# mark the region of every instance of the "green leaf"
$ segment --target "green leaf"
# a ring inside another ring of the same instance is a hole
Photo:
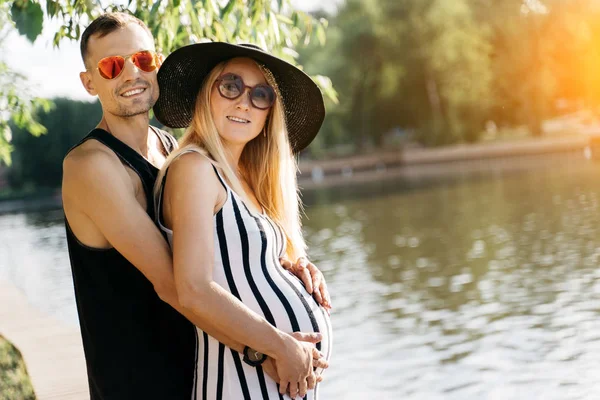
[[[276,43],[280,43],[280,31],[275,14],[271,12],[270,11],[268,20],[271,25],[271,29],[273,34],[275,37],[275,41]]]
[[[229,0],[225,7],[221,10],[220,17],[221,15],[221,20],[225,21],[233,9],[234,6],[236,2],[236,0]]]
[[[319,24],[318,26],[317,24],[316,34],[318,41],[319,39],[319,44],[322,46],[324,46],[326,41],[326,34],[323,25]]]
[[[155,2],[151,9],[150,14],[151,15],[156,15],[160,6],[162,2],[163,1],[159,0]]]
[[[35,3],[30,0],[20,7],[16,1],[11,8],[11,16],[20,34],[27,37],[28,40],[33,43],[37,37],[41,34],[43,25],[43,12],[39,3]]]
[[[294,21],[286,16],[279,14],[277,14],[277,20],[282,23],[290,25],[294,25]],[[296,15],[295,13],[294,16]]]
[[[58,2],[51,0],[47,0],[46,7],[47,14],[51,17],[58,15],[59,7],[59,6]]]

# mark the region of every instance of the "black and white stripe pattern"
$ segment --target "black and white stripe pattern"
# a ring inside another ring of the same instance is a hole
[[[329,359],[332,345],[331,325],[327,314],[306,291],[299,280],[280,266],[279,258],[284,252],[285,241],[281,228],[264,214],[252,212],[236,193],[232,191],[215,168],[216,173],[227,192],[227,199],[221,210],[214,217],[215,260],[213,274],[213,280],[230,292],[256,313],[284,332],[321,332],[324,340],[317,346]],[[200,339],[198,349],[197,398],[202,400],[243,399],[261,399],[270,400],[289,399],[288,395],[280,396],[276,383],[259,368],[254,368],[244,363],[238,353],[227,349],[216,340],[199,330]],[[318,388],[309,392],[306,398],[310,400],[317,399]],[[171,231],[163,228],[171,239]]]

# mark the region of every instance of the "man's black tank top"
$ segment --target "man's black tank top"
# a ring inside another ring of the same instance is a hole
[[[195,329],[191,323],[166,303],[159,298],[149,280],[116,250],[91,248],[81,243],[72,232],[65,217],[69,253],[74,282],[75,294],[87,367],[91,400],[181,400],[190,400],[194,391],[196,340]],[[139,175],[145,191],[149,217],[155,220],[152,193],[158,170],[138,153],[109,133],[100,129],[94,129],[76,147],[88,140],[97,140],[113,151],[123,163]],[[175,141],[168,133],[154,129],[169,153],[175,146]]]

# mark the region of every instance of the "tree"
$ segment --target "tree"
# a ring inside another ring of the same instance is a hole
[[[38,112],[37,120],[47,128],[49,134],[38,137],[32,136],[26,129],[13,127],[13,164],[9,170],[8,177],[10,186],[16,189],[31,188],[53,188],[60,187],[62,176],[62,160],[69,149],[73,146],[89,131],[94,128],[101,117],[102,112],[99,102],[90,103],[61,98],[53,99],[54,108],[46,112]],[[65,121],[70,121],[66,125]]]
[[[253,43],[295,64],[297,56],[296,46],[308,44],[314,39],[324,44],[327,23],[325,19],[316,19],[306,13],[293,9],[289,0],[230,0],[226,1],[208,0],[129,0],[125,5],[105,4],[100,0],[16,0],[12,1],[0,0],[0,21],[3,27],[8,26],[26,37],[32,42],[40,35],[45,23],[50,19],[57,19],[61,24],[54,36],[54,45],[59,46],[62,40],[78,40],[83,29],[88,23],[103,12],[112,11],[123,11],[131,13],[146,23],[154,35],[157,50],[167,54],[182,46],[204,40]],[[33,109],[39,104],[47,108],[48,104],[22,96],[21,89],[25,87],[22,81],[15,83],[14,90],[0,90],[0,138],[0,154],[7,163],[10,150],[8,130],[2,131],[2,115],[9,113],[14,121],[35,134],[44,133],[43,127],[35,122]],[[335,93],[327,77],[317,76],[317,80],[326,95],[335,100]],[[14,78],[14,73],[0,65],[0,83]]]
[[[0,60],[0,163],[10,164],[10,153],[12,149],[11,143],[12,133],[9,125],[11,123],[17,127],[28,130],[33,135],[38,136],[46,132],[45,127],[37,122],[33,117],[35,111],[40,108],[47,112],[51,107],[51,102],[32,96],[27,89],[26,81],[25,77],[20,74],[10,70],[6,63]],[[0,0],[0,51],[8,33],[11,25],[8,19],[8,4],[4,3]]]
[[[484,119],[491,102],[487,101],[491,83],[491,52],[489,27],[478,23],[475,13],[476,0],[409,0],[401,1],[348,0],[331,19],[327,43],[324,50],[314,47],[302,53],[308,71],[321,71],[332,78],[333,84],[339,92],[340,106],[331,105],[322,140],[327,143],[357,142],[362,146],[370,144],[382,147],[385,132],[400,127],[418,131],[418,139],[426,144],[437,145],[462,141],[475,141],[482,130]]]

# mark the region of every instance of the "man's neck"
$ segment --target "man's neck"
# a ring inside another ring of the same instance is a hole
[[[120,140],[147,159],[150,150],[148,146],[149,122],[148,113],[130,117],[119,117],[108,114],[104,114],[102,119],[97,127],[107,131]]]

